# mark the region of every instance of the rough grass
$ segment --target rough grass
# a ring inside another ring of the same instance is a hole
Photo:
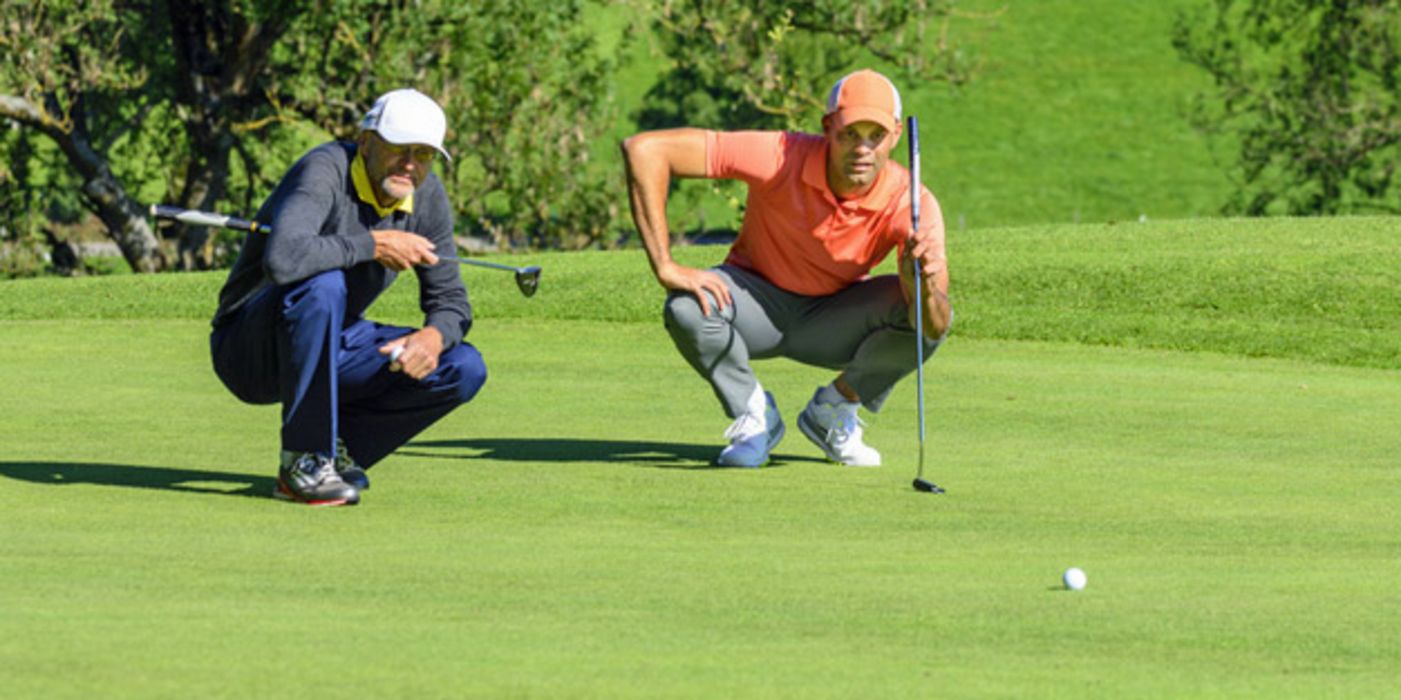
[[[949,232],[949,249],[957,338],[1068,341],[1100,345],[1202,351],[1385,368],[1401,368],[1401,275],[1393,261],[1401,258],[1401,218],[1339,218],[1327,219],[1193,220],[1108,225],[1048,226]],[[663,296],[641,251],[544,254],[496,258],[511,264],[540,264],[544,269],[539,295],[528,299],[519,296],[508,272],[464,268],[477,315],[485,321],[509,318],[657,322]],[[43,279],[8,282],[0,299],[0,319],[208,319],[224,272],[77,280]],[[398,284],[378,305],[375,314],[408,322],[418,319],[414,284]],[[723,261],[723,247],[680,247],[675,254],[684,262],[705,267]]]

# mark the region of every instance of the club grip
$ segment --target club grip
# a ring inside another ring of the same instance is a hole
[[[909,148],[909,156],[911,184],[911,203],[912,235],[918,232],[920,221],[920,206],[921,202],[920,189],[920,157],[918,123],[916,117],[912,115],[907,118],[907,132]]]
[[[164,205],[153,204],[150,208],[151,215],[157,218],[172,219],[188,224],[199,226],[210,226],[264,233],[269,233],[272,229],[264,224],[240,218]]]

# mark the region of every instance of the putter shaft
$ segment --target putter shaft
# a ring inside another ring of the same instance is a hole
[[[925,462],[925,431],[926,427],[924,393],[924,317],[927,311],[924,307],[922,290],[923,278],[919,258],[913,256],[916,322],[917,368],[918,466],[917,476],[913,482],[914,489],[921,492],[939,494],[945,493],[943,489],[923,478]],[[912,115],[907,118],[907,136],[909,140],[909,155],[912,240],[916,236],[920,226],[920,156],[917,118]]]
[[[148,210],[153,217],[180,221],[192,225],[218,227],[269,234],[272,230],[269,224],[214,213],[153,204]],[[515,273],[517,286],[525,296],[533,296],[539,285],[540,268],[536,266],[521,268],[495,263],[452,256],[440,256],[440,260],[445,260],[465,264],[504,270]]]
[[[480,260],[450,256],[439,256],[439,260],[456,262],[460,264],[465,264],[504,270],[521,273],[526,270],[512,266]]]

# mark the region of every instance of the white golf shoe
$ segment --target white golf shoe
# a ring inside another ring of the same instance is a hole
[[[799,429],[833,461],[847,466],[868,467],[877,467],[881,465],[881,453],[863,443],[863,423],[857,415],[859,404],[850,402],[826,403],[818,401],[823,389],[819,389],[798,418]]]
[[[761,467],[769,461],[770,452],[784,438],[785,428],[771,393],[764,392],[765,404],[762,415],[751,411],[739,416],[726,431],[725,436],[731,442],[721,452],[716,461],[718,465],[751,468]]]

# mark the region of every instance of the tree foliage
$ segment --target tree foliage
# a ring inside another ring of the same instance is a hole
[[[1401,213],[1401,189],[1396,176],[1401,154],[1401,5],[1395,0],[1217,0],[1199,13],[1179,16],[1173,42],[1181,56],[1212,74],[1217,94],[1200,100],[1194,123],[1207,132],[1228,135],[1238,141],[1238,195],[1226,205],[1227,212],[1260,215],[1269,213],[1328,214],[1382,210]]]
[[[811,128],[820,114],[826,87],[855,66],[878,62],[896,69],[900,78],[961,84],[969,79],[975,66],[968,53],[948,40],[951,23],[988,16],[958,10],[956,0],[813,0],[808,2],[751,0],[633,0],[640,16],[649,17],[672,69],[649,93],[639,120],[644,127],[703,125],[715,128]]]
[[[374,96],[393,88],[412,86],[440,100],[448,115],[452,164],[441,166],[463,232],[488,237],[502,248],[595,246],[608,242],[624,199],[616,164],[590,158],[619,115],[611,98],[616,55],[626,54],[628,35],[615,56],[601,56],[586,11],[591,4],[623,3],[636,12],[638,30],[656,31],[671,69],[658,80],[640,120],[644,128],[680,123],[721,127],[811,126],[827,83],[853,66],[875,62],[910,79],[961,82],[970,74],[966,56],[945,39],[950,22],[963,17],[952,0],[817,0],[813,2],[740,0],[499,0],[467,4],[452,0],[99,0],[0,0],[0,127],[0,186],[0,229],[14,232],[70,217],[77,204],[96,213],[135,270],[217,268],[236,253],[237,235],[181,226],[153,230],[143,211],[153,201],[245,214],[255,209],[296,157],[325,138],[349,138]]]
[[[538,246],[578,247],[598,243],[606,234],[622,195],[615,168],[590,162],[591,145],[615,116],[610,82],[614,63],[599,55],[583,17],[584,2],[568,0],[544,3],[527,0],[504,0],[488,3],[431,2],[340,2],[349,11],[313,13],[277,52],[281,70],[272,82],[288,102],[283,111],[296,110],[331,133],[347,137],[370,96],[407,83],[435,97],[444,105],[450,122],[448,145],[456,160],[444,174],[467,232],[490,237],[503,247]]]
[[[60,151],[87,206],[102,220],[133,269],[148,272],[165,265],[150,227],[102,153],[131,127],[132,104],[118,97],[146,83],[147,71],[138,37],[142,19],[139,12],[112,0],[32,3],[21,0],[0,0],[0,116],[47,136]],[[16,186],[24,188],[33,168],[54,167],[54,160],[26,139],[7,154],[11,163],[6,176],[16,179]],[[37,215],[35,203],[27,197],[21,209],[26,217]]]
[[[376,94],[402,86],[413,86],[439,99],[449,116],[448,148],[459,157],[444,173],[467,231],[491,235],[500,245],[581,246],[603,237],[620,196],[615,170],[587,162],[590,142],[609,122],[611,64],[595,55],[578,0],[547,3],[507,0],[482,5],[430,0],[321,0],[294,4],[278,0],[49,0],[40,3],[0,0],[0,116],[57,144],[59,157],[25,139],[0,139],[4,181],[34,194],[36,173],[69,172],[86,206],[97,213],[136,271],[216,266],[235,251],[219,248],[203,229],[174,228],[175,251],[160,248],[143,213],[147,197],[194,208],[251,211],[301,151],[327,135],[348,137]],[[48,216],[56,210],[10,197],[0,203],[5,216]],[[38,191],[40,199],[59,193]]]

